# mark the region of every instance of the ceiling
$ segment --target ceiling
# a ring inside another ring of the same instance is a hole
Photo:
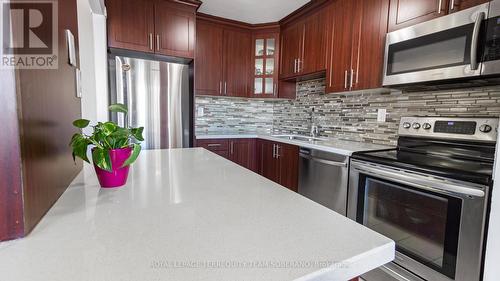
[[[275,22],[280,20],[310,1],[308,0],[202,0],[203,3],[198,11],[207,14],[221,17],[253,24]]]

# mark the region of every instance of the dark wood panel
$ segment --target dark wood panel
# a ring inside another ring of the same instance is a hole
[[[108,44],[110,47],[127,49],[146,52],[154,52],[152,41],[154,34],[154,6],[152,0],[106,0],[106,5],[108,13],[107,21],[108,27]]]
[[[201,140],[196,140],[196,146],[198,147],[202,147],[209,150],[214,151],[229,151],[229,141],[226,139],[205,139]]]
[[[352,90],[357,90],[378,88],[382,87],[382,78],[385,42],[385,38],[387,31],[389,4],[389,0],[356,0],[356,14],[354,17],[353,39],[352,55],[353,81],[353,85]]]
[[[2,69],[0,72],[0,85],[2,85],[0,108],[0,121],[2,125],[2,135],[0,145],[0,241],[13,239],[22,237],[24,233],[23,216],[23,204],[21,178],[21,157],[17,106],[15,73],[14,70]]]
[[[259,163],[259,173],[263,176],[279,184],[279,164],[277,160],[274,156],[274,147],[275,143],[270,141],[262,140],[258,140]]]
[[[223,59],[223,91],[225,96],[242,97],[248,97],[250,94],[249,84],[250,77],[250,73],[252,69],[250,62],[251,58],[252,42],[251,33],[244,30],[234,29],[224,29],[224,36]]]
[[[198,95],[222,95],[222,82],[223,78],[222,65],[223,39],[223,31],[222,26],[203,21],[198,21],[197,26],[195,56],[195,93]]]
[[[450,5],[450,12],[455,12],[469,8],[473,7],[477,5],[483,4],[489,2],[489,0],[455,0],[453,4],[454,4],[452,8]]]
[[[77,130],[71,125],[72,121],[81,117],[81,106],[80,99],[75,96],[75,69],[67,64],[68,59],[65,35],[65,29],[71,30],[75,37],[76,46],[78,46],[78,33],[76,0],[58,1],[58,39],[58,47],[59,51],[58,60],[59,66],[57,70],[19,70],[19,78],[18,89],[21,112],[21,147],[22,151],[25,233],[29,232],[39,221],[66,189],[70,183],[82,168],[82,161],[73,162],[71,150],[68,144],[71,137]]]
[[[257,171],[256,164],[256,139],[234,139],[233,140],[229,140],[230,144],[230,160],[248,169],[253,171]]]
[[[229,151],[225,150],[223,151],[211,151],[214,153],[220,156],[229,160],[230,158]]]
[[[188,58],[194,58],[195,42],[195,34],[196,8],[194,7],[163,0],[157,0],[155,3],[155,31],[157,36],[156,40],[158,40],[156,48],[156,52],[164,55]]]
[[[302,22],[301,22],[290,25],[281,31],[281,38],[280,42],[281,48],[280,57],[280,78],[284,78],[291,77],[297,75],[297,65],[298,61],[302,56],[302,45],[304,30],[304,26]]]
[[[299,63],[299,71],[302,74],[306,74],[326,70],[326,38],[327,10],[323,9],[307,17],[304,23],[304,36],[302,44],[302,50],[301,59]]]
[[[389,31],[392,31],[436,18],[447,14],[448,8],[448,0],[391,0],[390,4],[389,23]]]
[[[328,27],[328,63],[326,87],[326,93],[339,92],[349,90],[349,83],[348,83],[351,67],[352,33],[353,1],[349,0],[338,0],[330,5],[328,8],[329,12],[330,24]]]
[[[298,192],[298,180],[299,158],[299,148],[298,146],[281,143],[277,143],[278,147],[279,171],[279,183],[284,186],[293,191]]]

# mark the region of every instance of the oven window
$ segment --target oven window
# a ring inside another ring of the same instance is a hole
[[[471,38],[474,25],[472,24],[440,32],[389,45],[387,75],[391,75],[412,72],[436,69],[470,64],[470,52]]]
[[[366,176],[363,181],[362,191],[359,198],[358,222],[394,240],[398,251],[444,274],[453,279],[455,274],[458,242],[458,235],[461,210],[461,200],[430,192],[416,190],[406,186]]]

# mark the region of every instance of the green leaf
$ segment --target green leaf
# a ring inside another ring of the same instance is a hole
[[[72,124],[76,127],[81,129],[85,128],[89,125],[90,121],[86,119],[77,119],[79,120],[75,120]]]
[[[138,144],[133,144],[133,150],[131,156],[123,163],[122,167],[128,166],[135,162],[139,155],[141,151],[141,146]]]
[[[92,158],[95,165],[104,170],[111,171],[112,171],[112,166],[108,150],[99,148],[95,148],[92,152]]]
[[[76,160],[76,156],[89,163],[91,163],[90,162],[87,156],[87,152],[88,146],[90,143],[90,141],[82,135],[80,134],[74,134],[72,138],[70,145],[72,148],[72,153],[74,161]]]
[[[104,134],[109,135],[116,131],[118,127],[118,125],[112,122],[107,122],[103,124],[102,125],[102,129],[104,133]]]
[[[128,113],[128,109],[126,105],[118,103],[117,104],[113,104],[108,107],[109,111],[114,112],[120,112],[126,114]]]
[[[144,127],[138,127],[140,128],[135,128],[131,129],[132,136],[137,140],[140,141],[144,141],[143,135]]]

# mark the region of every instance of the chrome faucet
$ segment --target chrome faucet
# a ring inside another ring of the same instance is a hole
[[[314,106],[311,110],[310,115],[310,136],[314,138],[316,138],[318,136],[319,132],[318,126],[314,123],[314,117],[313,115],[315,110]]]

